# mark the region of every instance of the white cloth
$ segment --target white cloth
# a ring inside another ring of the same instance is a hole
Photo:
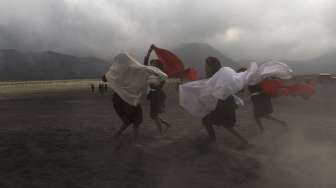
[[[279,77],[283,79],[291,77],[292,70],[285,64],[280,62],[272,62],[274,61],[263,64],[259,68],[255,62],[252,62],[249,67],[245,72],[237,73],[230,67],[223,67],[214,75],[211,78],[197,81],[190,82],[179,86],[180,91],[179,100],[181,106],[194,116],[199,117],[203,117],[213,110],[214,110],[217,104],[218,99],[224,100],[231,95],[233,95],[238,92],[242,89],[247,85],[253,85],[259,82],[263,79],[271,76],[275,76]],[[236,98],[236,102],[243,105],[243,101]]]
[[[203,117],[206,115],[216,107],[218,99],[224,100],[231,95],[235,94],[243,88],[257,71],[257,63],[252,63],[246,72],[236,73],[232,68],[228,67],[223,67],[214,75],[211,78],[197,81],[190,82],[179,86],[180,92],[179,101],[181,106],[194,116],[199,117]],[[238,103],[242,103],[241,101]]]
[[[152,66],[146,66],[140,63],[128,54],[126,53],[121,53],[114,58],[114,61],[109,70],[105,75],[108,82],[113,91],[117,93],[124,101],[131,105],[136,106],[140,101],[142,94],[146,91],[147,87],[149,81],[158,80],[163,80],[167,79],[167,75],[157,68]]]
[[[273,61],[275,60],[268,62],[263,64],[258,67],[258,70],[254,76],[253,75],[251,79],[248,84],[249,85],[254,85],[258,83],[262,80],[269,77],[275,77],[281,79],[288,79],[292,78],[292,76],[293,70],[286,64],[279,61]]]
[[[235,102],[237,106],[244,106],[245,104],[243,100],[244,99],[242,99],[236,95],[233,95]]]

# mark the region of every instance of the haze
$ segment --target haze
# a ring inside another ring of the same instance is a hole
[[[144,53],[152,42],[165,47],[173,47],[182,43],[197,42],[208,43],[234,59],[281,59],[302,60],[315,57],[335,49],[336,27],[333,23],[336,14],[333,10],[336,2],[331,0],[279,0],[275,1],[263,0],[213,0],[209,1],[195,0],[109,0],[66,0],[62,1],[48,0],[33,0],[29,1],[15,0],[0,0],[0,49],[13,48],[23,50],[52,50],[60,52],[86,56],[96,56],[109,58],[121,51],[128,51],[140,54]]]

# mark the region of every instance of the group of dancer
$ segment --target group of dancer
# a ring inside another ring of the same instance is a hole
[[[236,110],[238,106],[234,95],[229,95],[225,100],[218,99],[214,110],[212,110],[202,118],[202,124],[206,129],[208,133],[210,141],[215,141],[216,139],[214,128],[214,125],[223,127],[239,139],[242,143],[247,145],[248,141],[236,131],[234,127],[236,123]],[[254,118],[261,131],[264,131],[264,128],[261,119],[267,119],[272,120],[282,125],[287,127],[286,123],[272,116],[273,110],[271,99],[271,97],[264,92],[261,87],[259,83],[255,83],[257,84],[247,86],[252,100],[253,108]],[[206,78],[210,78],[220,70],[222,66],[219,60],[215,57],[208,57],[205,61],[205,66]],[[236,72],[241,72],[246,71],[246,68],[241,68]]]
[[[140,101],[142,93],[147,89],[147,98],[150,103],[150,116],[158,127],[160,134],[163,134],[170,126],[170,123],[163,119],[161,115],[165,110],[165,105],[166,95],[163,89],[166,80],[169,76],[163,71],[165,65],[160,59],[153,59],[149,61],[150,53],[154,47],[152,44],[146,56],[143,65],[126,53],[123,53],[116,56],[110,70],[103,76],[102,80],[109,83],[114,92],[113,97],[113,105],[116,112],[122,121],[122,125],[115,135],[117,139],[127,128],[133,125],[135,139],[137,139],[139,131],[139,127],[143,120],[143,113]],[[234,128],[236,123],[237,97],[231,92],[224,98],[216,98],[216,103],[215,107],[205,114],[202,118],[202,123],[207,131],[210,141],[216,141],[216,136],[214,126],[222,126],[240,140],[245,146],[249,142]],[[273,109],[270,96],[263,91],[259,80],[258,82],[248,86],[253,106],[254,119],[262,132],[265,129],[262,123],[262,119],[267,119],[272,120],[287,128],[287,123],[272,116]],[[207,79],[211,78],[222,69],[220,61],[215,57],[209,57],[205,59],[205,74]],[[240,68],[237,73],[245,72],[247,68]],[[162,129],[162,125],[167,126],[164,132]]]

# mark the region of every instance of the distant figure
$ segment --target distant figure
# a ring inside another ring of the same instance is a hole
[[[95,87],[94,84],[89,85],[91,86],[91,91],[93,95],[95,91]]]
[[[165,105],[166,95],[164,91],[163,92],[163,87],[165,83],[165,81],[161,81],[158,85],[152,84],[149,85],[150,89],[148,93],[147,98],[150,102],[150,117],[153,119],[157,126],[160,134],[162,135],[163,134],[162,129],[162,125],[163,123],[166,127],[166,128],[164,132],[166,132],[170,126],[170,124],[159,115],[165,111]],[[158,60],[151,60],[150,65],[154,66],[162,70],[162,63]]]
[[[223,127],[239,139],[244,145],[248,145],[248,141],[239,134],[234,128],[236,121],[236,113],[237,105],[236,105],[234,97],[232,95],[230,96],[224,100],[218,99],[216,108],[204,117],[202,118],[202,122],[205,128],[206,128],[209,135],[210,141],[215,141],[216,139],[215,132],[213,126],[214,125],[221,126]],[[206,77],[209,78],[213,76],[221,67],[221,65],[218,59],[214,57],[208,57],[206,60],[205,69],[206,73]]]
[[[104,92],[103,84],[100,83],[99,86],[99,91],[102,96]]]
[[[108,89],[108,85],[106,84],[104,84],[104,92],[107,93]]]

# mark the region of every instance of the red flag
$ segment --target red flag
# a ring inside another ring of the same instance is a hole
[[[180,59],[173,53],[165,49],[159,48],[155,46],[154,45],[154,50],[160,61],[162,62],[163,66],[163,71],[171,78],[179,78],[191,80],[196,80],[197,78],[197,73],[196,69],[191,68],[185,69],[184,65]]]
[[[193,68],[189,68],[184,70],[183,70],[179,72],[175,72],[170,74],[169,77],[174,78],[180,78],[188,80],[196,80],[197,78],[197,70]]]

